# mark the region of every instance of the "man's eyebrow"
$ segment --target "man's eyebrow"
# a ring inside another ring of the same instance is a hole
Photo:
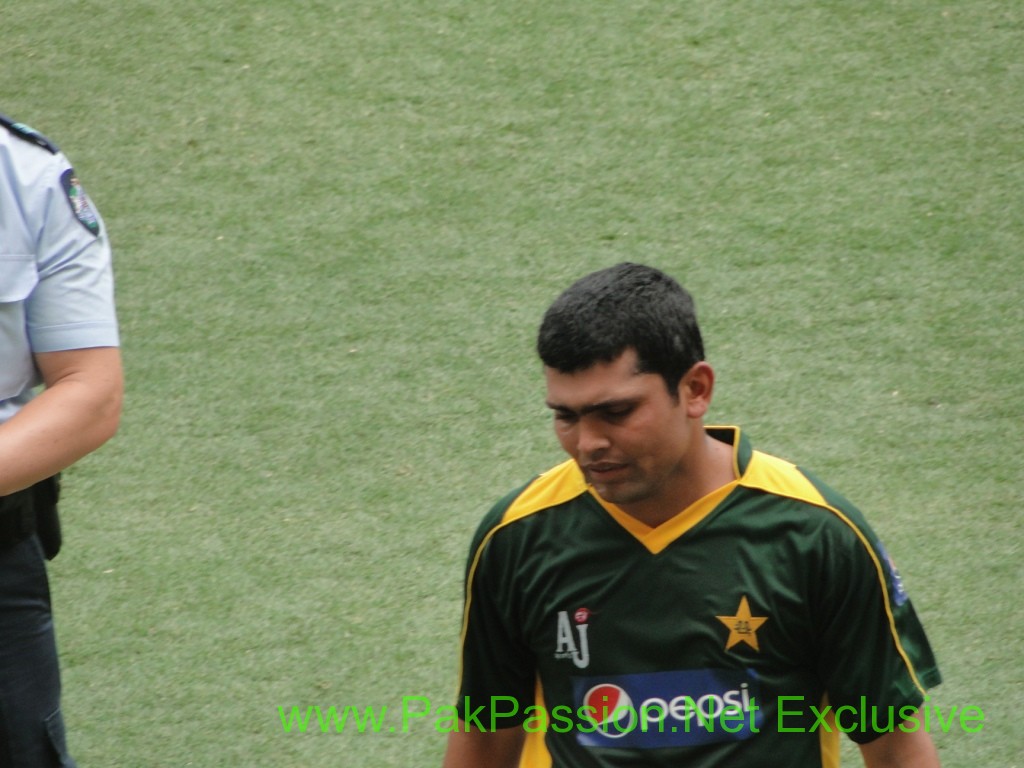
[[[609,410],[621,407],[635,405],[640,399],[632,396],[625,398],[616,398],[585,405],[581,407],[577,410],[566,405],[557,403],[550,401],[546,401],[546,406],[550,409],[557,412],[582,416],[596,411]]]

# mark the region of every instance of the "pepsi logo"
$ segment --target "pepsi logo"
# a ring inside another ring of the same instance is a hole
[[[620,686],[608,683],[602,683],[591,688],[584,696],[583,705],[589,716],[605,735],[611,738],[621,737],[633,729],[636,715],[632,700],[627,692]]]
[[[574,698],[579,704],[575,714],[580,723],[576,741],[586,747],[623,747],[647,749],[674,746],[687,746],[745,739],[756,733],[765,718],[754,703],[759,695],[759,680],[751,670],[693,669],[592,677],[578,677],[573,680]]]

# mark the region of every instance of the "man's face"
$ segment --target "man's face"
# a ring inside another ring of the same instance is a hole
[[[686,482],[686,458],[693,442],[693,421],[688,417],[684,386],[679,389],[684,396],[677,400],[670,396],[663,379],[657,374],[637,373],[637,354],[630,348],[612,363],[599,363],[585,370],[568,374],[546,367],[547,403],[554,413],[555,432],[563,448],[579,465],[588,481],[602,498],[630,512],[631,505],[641,508],[662,508],[673,503],[681,484]]]

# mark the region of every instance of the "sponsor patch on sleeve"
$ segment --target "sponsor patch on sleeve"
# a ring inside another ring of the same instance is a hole
[[[877,544],[885,566],[889,580],[889,586],[893,601],[897,607],[901,606],[908,601],[908,595],[905,589],[904,584],[893,558],[887,551],[883,544],[879,541]]]

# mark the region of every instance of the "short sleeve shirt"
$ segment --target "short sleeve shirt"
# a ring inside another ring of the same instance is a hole
[[[838,753],[838,732],[862,743],[898,726],[923,701],[925,689],[941,681],[931,649],[891,558],[856,507],[810,474],[781,459],[753,450],[737,428],[708,429],[734,449],[735,480],[655,529],[647,528],[595,494],[572,461],[557,466],[499,503],[483,521],[471,550],[467,573],[459,711],[478,728],[522,727],[542,739],[556,767],[696,766],[775,767],[829,765]],[[827,706],[841,717],[828,731],[817,717]]]
[[[36,353],[119,345],[119,336],[115,310],[110,246],[102,219],[92,205],[66,156],[28,127],[4,119],[0,119],[0,423],[12,417],[30,398],[41,381],[32,356]]]

